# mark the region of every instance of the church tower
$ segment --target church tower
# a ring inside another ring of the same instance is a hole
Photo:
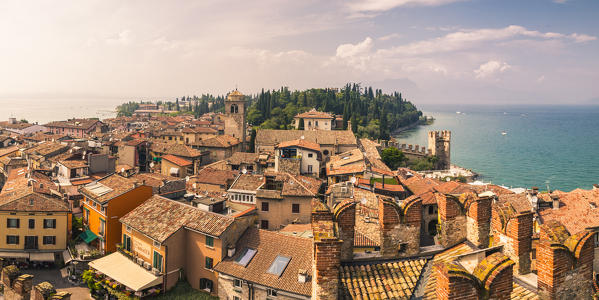
[[[443,170],[447,170],[451,168],[450,154],[451,132],[446,130],[444,131],[428,131],[428,149],[432,152],[430,153],[438,158],[437,165],[437,169]]]
[[[224,133],[228,135],[232,136],[240,140],[242,146],[242,151],[246,151],[246,118],[245,113],[246,107],[245,96],[236,89],[230,93],[229,93],[225,101],[225,122]]]

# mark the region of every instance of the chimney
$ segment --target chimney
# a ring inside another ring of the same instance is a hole
[[[227,252],[227,256],[230,257],[234,256],[236,252],[236,249],[234,245],[230,245],[229,247],[228,245]]]
[[[552,209],[557,210],[558,210],[560,205],[559,196],[555,195],[551,195],[552,205]]]
[[[303,269],[300,269],[298,273],[298,282],[301,283],[305,283],[307,281],[308,275],[308,271]]]

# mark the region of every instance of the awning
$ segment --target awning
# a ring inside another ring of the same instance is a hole
[[[7,258],[29,258],[29,254],[24,252],[0,252],[0,257]]]
[[[147,270],[135,263],[119,252],[115,252],[111,254],[90,262],[88,266],[100,272],[137,292],[157,285],[162,283],[162,276],[155,276]]]
[[[54,261],[54,253],[43,252],[37,253],[32,253],[34,252],[30,253],[30,260],[33,261],[51,262]]]
[[[88,244],[98,238],[98,236],[88,229],[86,231],[82,232],[79,236],[84,242]]]
[[[65,264],[66,265],[72,261],[73,259],[68,249],[62,252],[63,259]]]

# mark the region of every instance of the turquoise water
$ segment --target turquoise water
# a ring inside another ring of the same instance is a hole
[[[400,143],[427,145],[427,131],[447,129],[452,131],[452,163],[475,171],[481,174],[484,181],[514,187],[527,187],[536,186],[567,191],[577,188],[591,189],[592,185],[599,182],[599,106],[589,107],[539,107],[533,106],[503,107],[464,106],[436,108],[432,110],[424,110],[425,115],[432,116],[436,119],[433,125],[424,126],[402,133],[398,136]],[[508,134],[502,136],[502,130]]]

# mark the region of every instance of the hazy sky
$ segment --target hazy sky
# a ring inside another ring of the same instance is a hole
[[[599,103],[599,0],[362,0],[340,1],[292,0],[238,1],[212,0],[190,1],[83,1],[21,1],[1,0],[0,8],[0,98],[52,98],[118,97],[137,99],[226,92],[237,85],[243,93],[256,93],[261,88],[276,88],[285,85],[293,89],[339,86],[351,81],[399,91],[417,103]]]

